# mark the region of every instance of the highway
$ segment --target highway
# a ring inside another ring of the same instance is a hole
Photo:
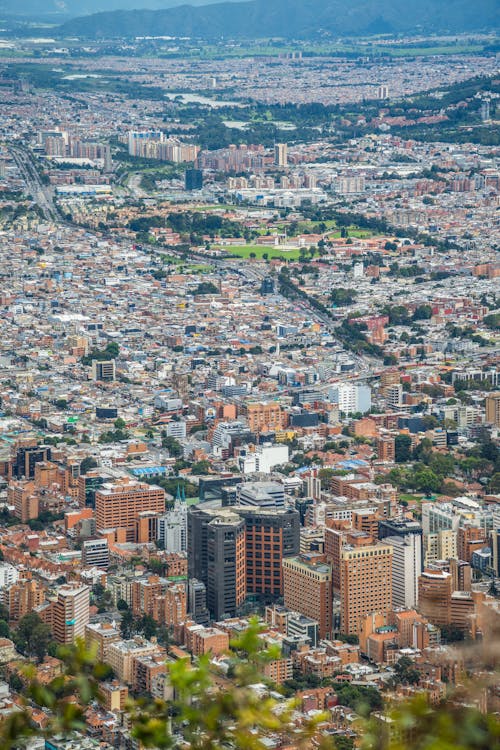
[[[41,209],[47,221],[60,222],[61,218],[53,203],[52,199],[48,190],[43,184],[30,154],[27,150],[17,146],[10,146],[9,150],[26,184],[28,192],[32,195],[33,199]]]

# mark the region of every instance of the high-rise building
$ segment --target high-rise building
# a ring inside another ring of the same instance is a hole
[[[150,511],[161,514],[165,512],[165,493],[163,489],[145,483],[141,483],[128,478],[123,478],[114,482],[104,482],[95,493],[96,527],[98,532],[111,529],[124,529],[126,534],[126,541],[135,543],[137,534],[137,524],[140,514],[146,511]]]
[[[424,538],[424,566],[429,567],[434,561],[441,560],[448,560],[452,558],[457,558],[457,532],[452,530],[441,530],[438,532],[427,534]]]
[[[340,569],[341,628],[343,633],[350,634],[358,634],[364,618],[369,614],[376,611],[387,612],[392,608],[392,565],[393,549],[391,545],[384,543],[379,544],[345,545],[341,552]]]
[[[36,580],[31,579],[31,573],[23,570],[21,579],[1,592],[1,601],[8,610],[9,614],[9,620],[18,622],[25,615],[29,613],[44,602],[45,598],[45,589],[43,585]]]
[[[188,582],[188,611],[192,619],[197,623],[203,625],[208,625],[210,617],[206,602],[206,587],[203,582],[192,577]]]
[[[110,644],[121,640],[120,630],[109,622],[99,622],[97,623],[90,623],[85,626],[85,640],[87,648],[91,648],[94,644],[97,649],[96,658],[101,661],[106,661]]]
[[[220,618],[220,614],[214,614],[215,611],[229,613],[242,603],[241,593],[251,594],[280,597],[283,593],[282,561],[285,556],[298,554],[300,544],[300,519],[297,510],[280,507],[258,507],[249,504],[220,508],[198,506],[190,508],[188,515],[188,556],[190,577],[199,580],[206,586],[208,607],[216,620]],[[223,592],[228,602],[235,600],[237,604],[230,609],[220,609],[217,591]],[[223,545],[227,545],[232,533],[234,540],[234,551],[222,558]],[[241,520],[243,540],[240,539],[240,525]],[[242,575],[245,584],[242,589],[241,583]],[[239,555],[244,548],[244,559]],[[230,594],[230,585],[235,588]]]
[[[340,383],[330,389],[330,399],[333,403],[337,403],[340,411],[346,414],[359,413],[367,413],[371,408],[371,389],[369,386],[349,383]]]
[[[28,479],[33,479],[35,475],[35,465],[40,462],[47,462],[51,460],[51,448],[47,446],[35,445],[21,446],[16,449],[12,464],[12,476],[19,479],[23,478]]]
[[[422,546],[421,537],[417,534],[410,533],[403,535],[385,537],[385,542],[392,545],[393,549],[392,568],[392,602],[394,608],[400,607],[412,609],[416,607],[418,599],[418,580],[422,570]]]
[[[382,372],[380,379],[380,390],[382,395],[386,396],[388,386],[397,385],[400,383],[400,372],[396,369],[389,369]]]
[[[74,643],[76,638],[85,638],[85,626],[88,624],[90,615],[89,610],[90,603],[89,598],[90,591],[88,586],[75,586],[70,584],[66,584],[59,587],[57,591],[57,601],[53,602],[52,623],[54,639],[60,643]]]
[[[35,486],[34,482],[22,482],[11,482],[8,487],[8,504],[14,506],[14,515],[24,523],[39,516],[39,497],[35,490]]]
[[[500,392],[496,392],[487,396],[485,400],[486,420],[487,423],[500,427]]]
[[[92,378],[94,381],[111,382],[115,381],[116,377],[116,373],[115,360],[100,361],[92,359]]]
[[[237,491],[237,504],[240,506],[251,506],[259,508],[284,508],[285,502],[285,498],[284,485],[278,482],[246,482],[238,486]]]
[[[168,511],[163,515],[158,518],[158,541],[162,543],[163,547],[167,552],[174,553],[187,552],[187,505],[179,496],[175,501],[174,508]]]
[[[318,622],[320,638],[332,638],[333,607],[332,569],[330,565],[326,563],[323,555],[310,554],[283,559],[284,599],[285,606],[304,615]]]
[[[251,403],[243,404],[241,410],[241,414],[246,417],[249,428],[251,432],[258,433],[269,431],[285,429],[288,425],[288,415],[277,402],[255,402]]]
[[[245,539],[245,521],[230,508],[205,508],[197,506],[191,508],[188,517],[188,554],[189,576],[202,581],[206,587],[208,608],[213,618],[217,620],[229,616],[234,616],[246,597],[246,562]]]
[[[188,191],[201,190],[203,187],[203,174],[202,170],[198,169],[187,169],[185,175],[185,189]]]
[[[283,595],[283,575],[282,564],[283,558],[298,554],[300,545],[300,523],[299,514],[296,510],[280,508],[282,509],[248,508],[237,507],[233,509],[245,522],[246,572],[246,586],[247,594],[255,594],[270,595],[278,597]]]
[[[473,553],[486,545],[487,541],[487,535],[485,530],[476,526],[470,524],[466,524],[458,529],[457,536],[457,555],[459,560],[469,562],[471,561]]]
[[[418,604],[420,613],[431,622],[438,626],[449,625],[451,616],[451,596],[453,592],[453,580],[452,576],[448,571],[437,570],[425,570],[419,578],[418,587]]]
[[[82,565],[89,567],[96,567],[104,570],[108,570],[110,557],[109,548],[107,539],[94,539],[84,541],[82,547]]]
[[[288,165],[288,151],[287,144],[283,143],[277,143],[274,147],[274,162],[276,166],[284,167]]]

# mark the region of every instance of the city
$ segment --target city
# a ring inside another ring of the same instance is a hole
[[[314,40],[208,40],[180,36],[88,38],[36,21],[29,35],[7,18],[0,55],[0,744],[34,750],[141,750],[146,747],[205,748],[363,748],[369,732],[383,732],[385,748],[412,741],[388,711],[409,705],[447,708],[490,727],[484,748],[500,738],[500,203],[499,54],[497,29],[438,35],[417,33]],[[220,737],[204,717],[217,704],[229,728]],[[246,702],[239,715],[215,702],[240,692]],[[235,717],[249,724],[241,736],[230,724]]]

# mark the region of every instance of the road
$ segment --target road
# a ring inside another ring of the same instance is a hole
[[[45,218],[49,221],[57,222],[61,221],[61,217],[55,207],[49,190],[43,184],[29,152],[18,146],[10,146],[9,150],[26,184],[29,193],[32,195],[33,199],[41,209]]]

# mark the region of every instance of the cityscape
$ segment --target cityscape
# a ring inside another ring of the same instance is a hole
[[[212,14],[230,14],[228,4],[134,11],[102,1],[91,15],[65,17],[66,10],[0,11],[0,747],[34,750],[139,750],[148,747],[278,750],[380,748],[493,748],[500,739],[500,84],[498,29],[486,24],[349,33],[262,31],[262,37],[212,30]],[[456,728],[434,729],[434,744],[416,743],[428,716],[443,710],[456,717]],[[207,35],[183,33],[186,12],[207,22]],[[109,30],[116,11],[117,24],[136,13],[137,34]],[[143,32],[143,13],[158,14],[158,35]]]

